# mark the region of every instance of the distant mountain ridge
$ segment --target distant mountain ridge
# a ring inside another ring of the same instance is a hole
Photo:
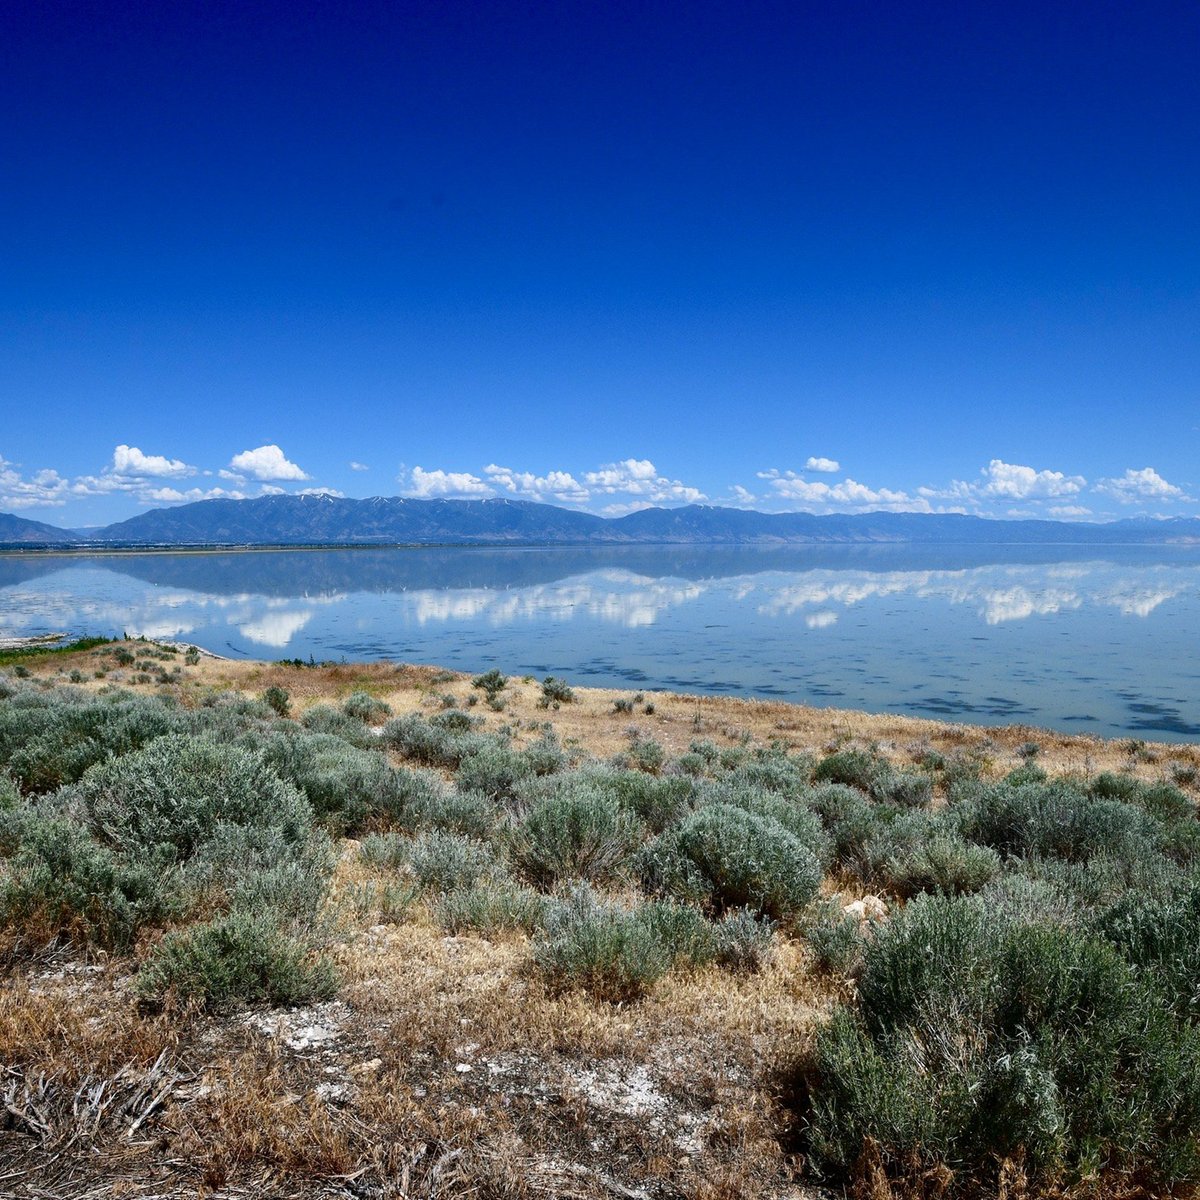
[[[384,497],[352,499],[322,495],[278,495],[249,500],[216,499],[149,511],[103,528],[74,532],[0,513],[0,544],[13,546],[112,545],[144,546],[431,545],[783,545],[864,543],[977,544],[1200,544],[1200,518],[1139,519],[1093,524],[1040,520],[1002,520],[964,515],[878,512],[859,514],[768,513],[706,505],[646,509],[613,519],[534,502],[503,499],[461,500]]]
[[[54,545],[70,544],[79,540],[74,532],[39,522],[19,517],[13,514],[0,513],[0,545]]]

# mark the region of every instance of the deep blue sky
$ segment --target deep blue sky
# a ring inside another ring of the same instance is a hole
[[[67,525],[115,519],[172,494],[329,486],[354,496],[393,493],[570,496],[594,509],[694,498],[821,510],[923,504],[997,513],[1200,513],[1200,332],[1200,8],[1193,4],[499,4],[429,3],[51,4],[12,2],[0,19],[0,156],[0,508]],[[532,478],[489,476],[493,464]]]

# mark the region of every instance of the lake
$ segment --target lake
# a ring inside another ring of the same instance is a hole
[[[559,674],[580,685],[734,694],[985,724],[1030,723],[1063,730],[1173,740],[1200,738],[1200,548],[846,546],[778,549],[649,548],[623,549],[373,549],[212,553],[18,554],[0,556],[0,635],[127,633],[189,642],[229,657],[404,660],[475,671],[497,666],[509,674]]]

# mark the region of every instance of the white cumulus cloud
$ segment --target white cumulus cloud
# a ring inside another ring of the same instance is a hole
[[[1033,498],[1054,498],[1075,495],[1083,489],[1087,481],[1081,476],[1068,476],[1062,472],[1050,470],[1037,470],[1028,466],[1007,463],[1000,459],[992,459],[983,472],[984,480],[981,491],[987,496],[1018,500]]]
[[[371,468],[366,464],[353,460],[348,464],[350,469],[357,472],[367,471]]]
[[[171,459],[161,455],[147,455],[139,447],[120,444],[114,448],[112,462],[110,470],[116,475],[142,477],[186,477],[196,473],[196,468],[190,466],[181,460]]]
[[[759,477],[768,481],[772,490],[777,498],[828,511],[859,511],[882,510],[928,512],[931,508],[927,499],[912,496],[903,491],[884,488],[872,488],[849,477],[835,484],[804,479],[794,471],[781,472],[774,469],[757,473]]]
[[[1170,483],[1150,466],[1139,469],[1128,468],[1120,478],[1099,480],[1094,490],[1110,496],[1125,504],[1135,503],[1146,500],[1191,500],[1182,488]]]
[[[51,469],[44,469],[27,478],[22,475],[17,464],[6,460],[0,455],[0,503],[5,507],[15,509],[43,506],[63,506],[69,497],[70,482]]]
[[[443,497],[486,497],[494,494],[491,486],[479,477],[467,472],[449,472],[439,469],[428,471],[419,466],[414,466],[407,480],[402,476],[399,482],[408,483],[410,495],[420,498]]]
[[[589,491],[568,472],[554,469],[543,476],[528,472],[521,472],[495,464],[491,464],[484,468],[484,475],[494,484],[513,494],[527,496],[539,499],[550,499],[565,503],[580,504],[586,503],[590,497]]]
[[[194,488],[182,491],[170,486],[145,488],[137,493],[137,499],[143,503],[188,503],[202,500],[223,498],[240,500],[247,498],[245,493],[236,489],[230,490],[218,487],[208,489]]]
[[[247,475],[259,480],[306,480],[310,478],[298,465],[288,460],[279,446],[274,444],[270,444],[243,451],[233,456],[230,463],[230,470]]]
[[[628,459],[603,465],[595,471],[585,473],[584,480],[586,485],[604,494],[626,494],[643,497],[655,503],[669,502],[696,503],[707,498],[701,490],[661,475],[651,460]]]
[[[841,469],[838,461],[827,457],[817,456],[810,456],[805,463],[804,470],[826,473],[836,473]]]

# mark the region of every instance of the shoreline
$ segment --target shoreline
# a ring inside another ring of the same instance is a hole
[[[780,745],[793,752],[820,754],[846,746],[870,746],[899,764],[928,751],[946,755],[969,753],[985,757],[997,775],[1022,765],[1032,743],[1039,763],[1051,771],[1088,775],[1105,770],[1121,770],[1144,779],[1156,778],[1177,763],[1181,768],[1200,767],[1200,741],[1159,742],[1150,738],[1067,732],[1029,724],[980,725],[898,713],[882,713],[728,694],[686,693],[642,687],[609,688],[580,685],[565,677],[577,700],[550,711],[539,707],[540,677],[511,675],[506,710],[491,714],[479,704],[470,673],[439,666],[386,660],[314,663],[226,658],[191,642],[175,639],[113,640],[76,649],[27,638],[28,657],[7,648],[0,669],[22,660],[32,675],[59,680],[86,665],[93,668],[80,685],[95,689],[112,683],[136,691],[169,690],[184,704],[195,704],[214,691],[234,691],[256,698],[269,687],[282,687],[291,694],[297,715],[318,704],[340,701],[356,690],[366,691],[390,704],[397,714],[456,706],[484,717],[488,728],[506,724],[531,728],[551,724],[563,739],[573,738],[594,753],[622,753],[633,729],[659,740],[668,754],[683,754],[694,740],[706,738],[725,745]],[[124,647],[136,655],[140,647],[161,648],[181,662],[190,647],[199,651],[199,662],[183,667],[170,684],[135,670],[105,670],[102,679],[94,679],[93,659],[111,668],[110,656]],[[495,667],[504,673],[504,664],[483,663],[479,670]]]

